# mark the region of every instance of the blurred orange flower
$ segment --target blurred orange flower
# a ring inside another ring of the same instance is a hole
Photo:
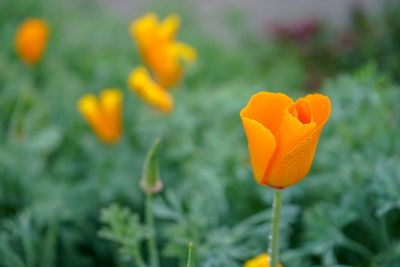
[[[122,125],[121,120],[122,104],[123,98],[119,89],[104,89],[101,93],[98,100],[95,95],[88,94],[80,98],[78,102],[78,109],[82,115],[88,122],[100,140],[105,143],[112,144],[116,143],[120,139]]]
[[[20,26],[17,32],[15,42],[16,49],[22,61],[26,63],[31,65],[35,64],[40,60],[45,49],[48,41],[49,29],[48,25],[46,21],[42,19],[30,18],[23,22]]]
[[[170,15],[160,22],[156,14],[154,13],[148,13],[143,16],[131,23],[130,30],[131,34],[138,46],[142,57],[144,61],[154,73],[159,83],[164,87],[170,87],[175,85],[180,81],[183,74],[183,69],[182,60],[189,63],[196,60],[196,52],[194,48],[185,43],[176,41],[175,38],[181,21],[177,15]]]
[[[270,261],[270,257],[267,253],[263,253],[245,262],[244,267],[268,267],[270,266],[269,261]],[[280,265],[279,263],[278,267],[282,267],[281,263]]]
[[[162,87],[159,84],[152,80],[148,72],[144,67],[141,66],[134,69],[129,76],[128,83],[132,90],[137,93],[140,97],[150,105],[156,108],[160,111],[166,113],[171,112],[174,106],[173,99],[171,95]]]
[[[317,146],[320,134],[324,126],[330,115],[331,109],[330,101],[328,97],[318,94],[311,94],[299,99],[295,103],[291,98],[286,95],[281,93],[259,92],[252,97],[247,105],[240,113],[244,129],[247,137],[252,168],[255,177],[258,183],[262,185],[267,185],[274,188],[282,189],[292,185],[298,182],[306,176],[311,166]]]

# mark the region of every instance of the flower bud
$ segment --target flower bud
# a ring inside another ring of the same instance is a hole
[[[160,179],[160,175],[158,161],[158,151],[161,139],[157,138],[152,146],[149,150],[145,159],[142,176],[140,184],[142,189],[145,193],[152,194],[157,193],[161,191],[163,187],[162,183]]]

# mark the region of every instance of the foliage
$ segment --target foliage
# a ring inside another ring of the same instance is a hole
[[[140,246],[140,242],[149,234],[149,230],[144,226],[140,224],[139,219],[137,214],[133,214],[126,208],[122,208],[117,205],[118,204],[114,204],[109,207],[102,210],[101,215],[101,222],[106,225],[99,231],[99,236],[114,242],[120,245],[121,247],[120,253],[122,254],[122,258],[129,260],[131,260],[136,257],[135,252]]]
[[[126,80],[130,71],[140,61],[128,32],[128,20],[114,17],[89,2],[25,1],[0,1],[0,37],[0,198],[0,267],[68,266],[124,266],[114,245],[96,235],[102,228],[101,235],[129,247],[146,233],[135,214],[143,215],[143,197],[139,183],[145,152],[156,137],[161,137],[164,143],[160,148],[160,173],[165,189],[154,201],[159,246],[162,251],[162,266],[186,266],[190,240],[196,249],[196,266],[206,267],[239,266],[247,259],[265,251],[270,223],[271,190],[257,186],[252,177],[245,140],[238,113],[253,93],[260,90],[284,91],[294,97],[304,94],[299,88],[305,72],[298,57],[272,44],[263,50],[266,67],[260,66],[257,53],[244,44],[227,45],[205,34],[199,22],[183,19],[181,40],[189,40],[199,52],[199,61],[188,72],[181,89],[174,91],[176,108],[171,116],[163,116],[151,110],[128,90]],[[285,266],[319,266],[394,267],[400,265],[400,178],[399,152],[400,111],[398,107],[400,88],[376,67],[371,65],[351,74],[344,74],[325,82],[322,92],[330,96],[333,104],[332,117],[322,135],[315,163],[309,176],[297,186],[285,191],[282,218],[282,261]],[[98,141],[76,109],[76,100],[86,92],[97,92],[105,87],[120,87],[124,92],[124,135],[117,146],[105,146]],[[31,15],[45,17],[51,26],[50,42],[44,58],[37,68],[29,68],[19,62],[13,47],[13,36],[19,22]],[[109,206],[117,202],[121,206]]]

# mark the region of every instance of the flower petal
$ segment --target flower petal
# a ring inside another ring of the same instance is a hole
[[[269,267],[270,256],[266,252],[255,257],[250,259],[245,262],[244,267]],[[282,266],[279,262],[278,267],[282,267]]]
[[[293,104],[293,100],[289,97],[281,93],[259,92],[252,97],[246,107],[241,112],[242,116],[256,121],[260,123],[265,127],[273,134],[276,132],[281,122],[285,108]]]
[[[271,132],[261,124],[254,120],[247,118],[243,116],[243,110],[241,113],[241,117],[244,129],[247,137],[251,163],[254,175],[257,181],[261,184],[263,184],[262,178],[263,180],[264,173],[275,150],[276,144],[275,139]]]
[[[277,169],[274,170],[274,173],[268,174],[270,175],[267,179],[267,184],[272,187],[279,188],[285,188],[294,184],[298,182],[305,177],[308,173],[311,167],[312,161],[313,161],[319,138],[322,128],[318,127],[308,136],[300,142],[289,152],[284,156],[279,159],[279,162],[276,162]]]
[[[144,67],[137,67],[130,74],[128,79],[128,83],[132,90],[137,93],[140,97],[150,105],[154,107],[163,112],[168,113],[172,111],[174,105],[172,96],[162,87],[157,83],[151,79],[150,75]]]
[[[107,129],[107,138],[111,144],[112,143],[118,140],[121,133],[121,126],[122,100],[122,96],[121,92],[117,89],[106,89],[102,91],[100,97],[100,101],[103,113],[103,123]]]
[[[291,114],[288,109],[286,109],[283,116],[281,123],[278,129],[275,134],[275,137],[280,150],[275,153],[274,157],[279,157],[280,155],[284,155],[292,149],[296,144],[302,140],[313,131],[317,125],[315,122],[312,122],[304,124],[296,117]]]
[[[304,124],[309,123],[313,120],[312,111],[310,104],[303,98],[301,98],[297,100],[295,106],[297,112],[297,116],[300,121]]]
[[[134,37],[139,46],[140,47],[146,45],[148,45],[151,41],[152,37],[157,29],[158,23],[158,18],[156,14],[152,12],[150,12],[134,21],[130,24],[130,30],[132,37]]]
[[[181,42],[174,42],[173,47],[174,51],[174,55],[175,55],[177,59],[181,59],[189,63],[193,63],[196,60],[197,56],[196,50],[191,46],[185,43]]]
[[[331,104],[329,98],[329,97],[319,94],[309,94],[304,98],[309,104],[311,108],[313,117],[313,121],[315,121],[318,125],[323,124],[325,124],[329,117],[331,112]]]
[[[179,16],[175,14],[172,14],[168,16],[160,23],[159,27],[160,35],[166,40],[173,40],[176,36],[178,29],[180,25],[180,20]]]
[[[292,179],[294,175],[297,177],[297,164],[295,167],[290,165],[285,164],[285,157],[296,145],[307,137],[316,127],[316,123],[312,122],[304,125],[299,119],[291,114],[288,109],[286,109],[280,126],[275,135],[277,143],[277,148],[264,175],[264,180],[266,184],[279,188],[285,187],[287,179]],[[286,177],[286,172],[290,172],[290,177]],[[293,170],[294,174],[291,174]]]
[[[101,103],[103,110],[103,111],[108,112],[109,110],[111,111],[120,108],[120,107],[122,100],[122,96],[121,92],[117,89],[105,89],[101,92],[100,99]]]
[[[305,124],[305,128],[298,128],[298,132],[293,135],[288,135],[291,132],[289,128],[282,128],[282,132],[285,136],[280,138],[285,138],[284,144],[279,144],[278,147],[280,150],[273,158],[270,164],[271,168],[265,174],[265,178],[268,185],[278,188],[284,188],[292,185],[298,182],[307,175],[311,167],[318,144],[320,134],[324,125],[329,118],[331,107],[329,97],[316,94],[307,96],[304,98],[309,104],[312,111],[312,115],[313,123]],[[314,124],[314,128],[310,126]]]
[[[89,121],[95,120],[98,119],[99,108],[96,97],[95,96],[91,94],[87,94],[79,99],[78,104],[78,109],[83,116]]]
[[[78,104],[78,109],[82,115],[87,121],[97,135],[100,139],[106,141],[107,139],[105,132],[107,132],[107,130],[104,124],[103,119],[103,113],[101,107],[98,102],[97,98],[93,95],[92,94],[88,94],[79,99]]]

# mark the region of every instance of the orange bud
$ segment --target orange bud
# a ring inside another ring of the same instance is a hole
[[[101,140],[105,143],[112,144],[116,143],[120,139],[122,125],[121,121],[122,103],[122,93],[117,89],[106,89],[101,92],[99,99],[95,96],[91,94],[88,94],[80,98],[78,102],[78,109],[82,115],[88,122],[100,140]]]
[[[150,75],[144,67],[136,67],[131,73],[128,79],[128,83],[132,90],[138,94],[145,102],[161,111],[161,112],[168,113],[172,111],[174,105],[172,96],[161,86],[151,79]]]
[[[310,169],[318,143],[319,137],[324,125],[330,116],[331,108],[330,101],[328,97],[318,94],[311,94],[294,102],[291,98],[281,93],[260,92],[253,96],[247,105],[240,113],[244,129],[247,137],[252,168],[255,177],[258,183],[262,185],[267,185],[274,188],[281,189],[288,187],[302,180],[308,173]]]
[[[42,19],[33,19],[29,19],[22,23],[17,32],[15,42],[16,49],[22,61],[26,63],[31,65],[35,64],[40,60],[45,49],[48,41],[49,29],[46,21]]]
[[[246,261],[244,265],[244,267],[268,267],[270,266],[269,261],[270,263],[270,256],[266,253],[264,253]],[[281,263],[280,265],[279,263],[278,267],[282,267]]]

